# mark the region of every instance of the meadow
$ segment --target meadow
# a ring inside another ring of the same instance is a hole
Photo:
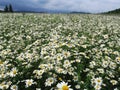
[[[4,14],[0,13],[0,90],[120,90],[120,17],[118,16],[101,15],[81,14],[20,14],[22,13]]]

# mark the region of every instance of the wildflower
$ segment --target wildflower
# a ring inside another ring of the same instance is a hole
[[[44,73],[44,70],[36,70],[36,74],[40,76],[41,75]]]
[[[106,35],[103,35],[104,39],[107,39],[108,37],[107,33]]]
[[[63,56],[66,58],[70,56],[70,52],[68,51],[63,51]]]
[[[80,89],[80,85],[76,85],[75,87],[76,89]]]
[[[89,66],[90,68],[94,68],[95,64],[96,65],[95,61],[91,61]]]
[[[120,57],[117,57],[116,60],[117,63],[120,64]]]
[[[104,73],[104,69],[100,68],[96,69],[100,72],[98,73]]]
[[[33,80],[32,79],[28,79],[26,80],[25,81],[26,87],[28,87],[34,84]]]
[[[5,84],[7,85],[3,84],[0,84],[0,89],[4,90],[9,88],[9,85]]]
[[[63,58],[61,54],[57,54],[57,58],[56,56],[57,60],[62,60]]]
[[[46,48],[42,48],[41,51],[41,55],[43,55],[47,53]]]
[[[94,86],[95,90],[100,90],[101,88],[101,86],[100,85],[96,85]]]
[[[7,74],[1,73],[0,76],[0,78],[6,78]]]
[[[16,68],[12,68],[12,72],[11,70],[10,75],[12,77],[14,77],[18,74],[18,70]]]
[[[101,85],[103,80],[102,79],[101,77],[97,77],[99,78],[95,78],[95,84],[97,85]]]
[[[109,62],[107,61],[103,61],[102,64],[102,65],[105,69],[109,64]]]
[[[65,60],[64,63],[63,67],[64,66],[66,68],[70,67],[71,66],[71,62],[70,64],[69,60]]]
[[[115,80],[111,80],[110,82],[114,85],[116,85],[118,82]]]
[[[51,78],[46,79],[45,86],[50,86],[56,81],[55,78],[49,77]]]
[[[72,90],[74,89],[70,88],[70,84],[69,86],[67,82],[66,84],[63,80],[63,82],[57,84],[57,86],[58,90]]]
[[[116,67],[116,63],[112,62],[111,61],[109,66],[111,69],[115,69]]]
[[[78,81],[78,76],[74,76],[73,79],[74,81]]]
[[[18,86],[16,85],[12,85],[10,89],[13,90],[18,90]]]
[[[63,69],[58,67],[57,69],[56,67],[56,71],[59,73],[64,73],[64,70]]]

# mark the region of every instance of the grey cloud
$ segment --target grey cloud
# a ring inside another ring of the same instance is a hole
[[[0,6],[2,6],[8,3],[11,3],[15,8],[16,9],[22,9],[20,8],[30,9],[34,10],[39,11],[39,8],[51,10],[55,10],[70,11],[78,11],[93,12],[103,12],[115,9],[120,8],[120,0],[18,0],[20,1],[16,0],[0,0]]]
[[[96,12],[102,12],[115,9],[118,8],[120,8],[120,1],[118,0],[72,0],[68,1],[64,0],[58,0],[60,1],[56,0],[50,0],[45,4],[44,8],[51,8],[57,10],[66,10],[75,11],[73,10],[77,11],[81,11]]]

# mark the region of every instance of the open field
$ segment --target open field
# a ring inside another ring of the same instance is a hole
[[[120,17],[116,16],[95,15],[79,14],[20,14],[0,14],[0,90],[120,90]]]

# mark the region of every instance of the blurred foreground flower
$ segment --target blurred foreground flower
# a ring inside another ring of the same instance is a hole
[[[70,88],[70,84],[69,86],[67,82],[66,84],[63,80],[63,82],[57,84],[57,86],[58,90],[72,90],[74,89]]]

